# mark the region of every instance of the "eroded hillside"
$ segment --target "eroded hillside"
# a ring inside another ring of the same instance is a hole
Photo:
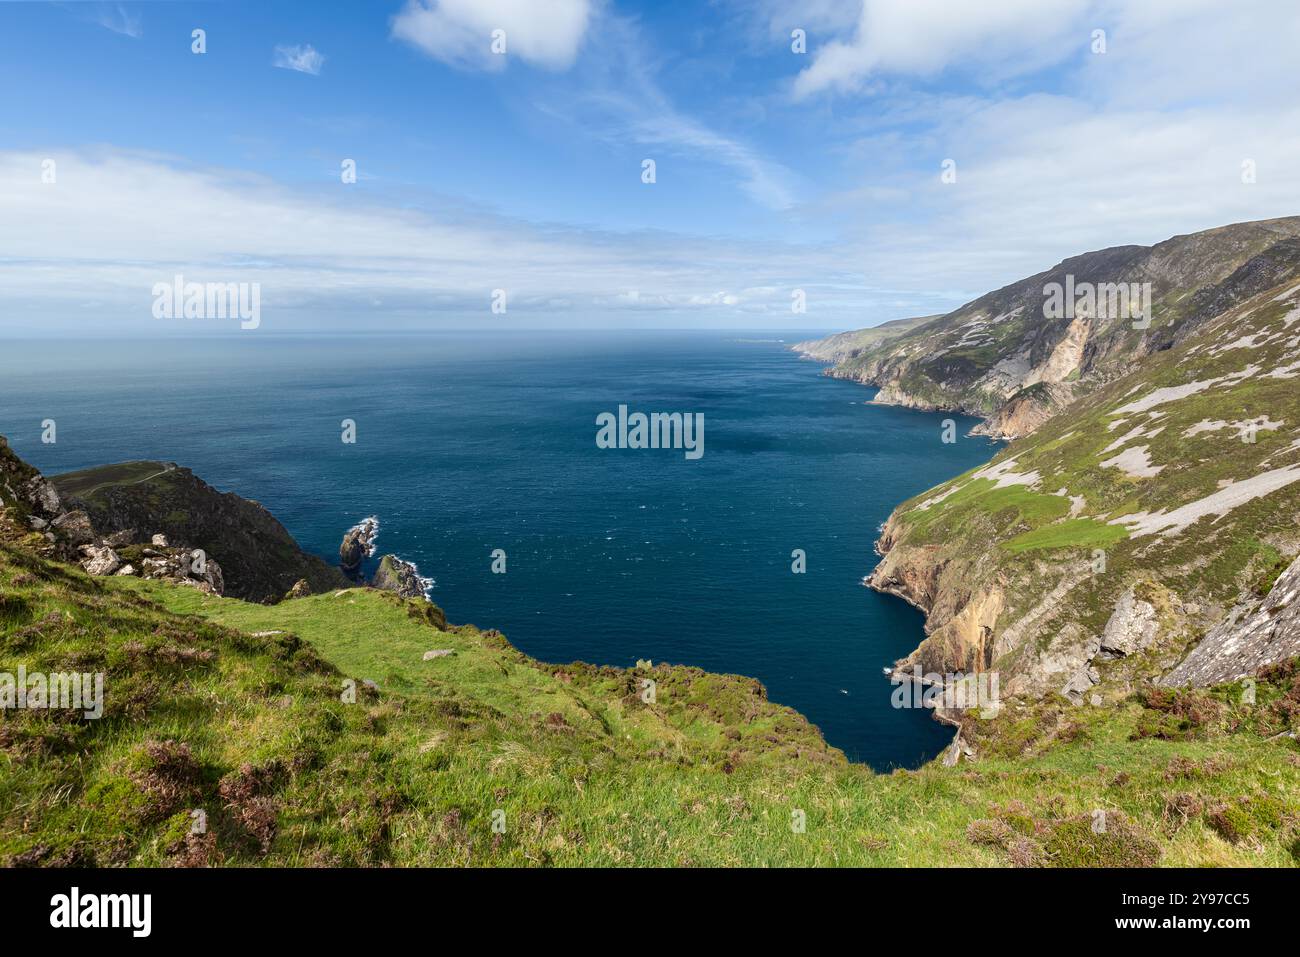
[[[1171,239],[1153,246],[1120,246],[1072,257],[1045,271],[982,296],[948,314],[902,329],[864,330],[794,346],[805,355],[836,363],[827,374],[879,387],[877,402],[921,408],[959,411],[988,419],[980,431],[1009,438],[1027,435],[1072,402],[1140,367],[1147,359],[1196,334],[1206,322],[1277,283],[1293,270],[1300,248],[1300,217],[1230,225]],[[1065,309],[1046,308],[1053,285],[1065,292],[1091,290],[1094,297],[1070,296]]]
[[[1249,273],[1277,281],[1213,317],[1181,327],[1167,348],[1147,356],[1138,367],[1090,392],[1005,449],[993,461],[900,505],[887,524],[879,546],[884,556],[871,578],[876,587],[902,595],[928,612],[928,637],[907,663],[938,672],[997,670],[1007,692],[1032,697],[1063,694],[1076,701],[1113,702],[1147,681],[1167,676],[1210,631],[1216,643],[1229,640],[1231,629],[1214,631],[1229,614],[1244,619],[1300,552],[1300,257],[1289,240],[1271,247],[1266,271],[1255,259]],[[1293,628],[1252,653],[1243,648],[1203,674],[1206,682],[1251,675],[1259,666],[1300,652],[1300,635]]]

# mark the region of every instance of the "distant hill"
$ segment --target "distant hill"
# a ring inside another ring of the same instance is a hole
[[[791,349],[813,359],[829,362],[839,362],[855,357],[870,348],[897,337],[939,317],[927,316],[893,320],[874,327],[836,334],[819,340],[810,340],[794,344]]]
[[[1144,359],[1184,341],[1231,306],[1274,286],[1292,268],[1300,241],[1300,216],[1231,225],[1173,238],[1152,246],[1118,246],[1071,257],[1047,270],[987,294],[931,321],[901,320],[908,326],[883,326],[796,345],[795,350],[835,364],[828,374],[879,387],[877,402],[930,409],[959,411],[988,419],[983,431],[1008,438],[1026,435],[1071,402],[1135,370]],[[1150,295],[1149,327],[1114,306],[1119,286],[1136,286]],[[1056,314],[1044,289],[1055,284],[1061,288],[1102,290],[1095,304],[1073,299],[1067,314]]]

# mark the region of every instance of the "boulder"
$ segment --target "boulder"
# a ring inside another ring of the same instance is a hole
[[[1083,694],[1100,681],[1100,675],[1098,669],[1090,663],[1085,663],[1069,680],[1061,690],[1064,695],[1074,704],[1082,704]]]
[[[60,498],[53,484],[38,474],[29,479],[22,487],[23,495],[32,507],[48,516],[57,515],[62,509]]]
[[[122,563],[120,558],[112,548],[105,546],[91,546],[84,550],[87,555],[81,566],[90,574],[96,576],[104,576],[111,575],[119,569]]]
[[[1136,597],[1134,588],[1130,587],[1117,602],[1100,639],[1100,651],[1106,657],[1122,657],[1134,654],[1147,648],[1153,643],[1159,630],[1156,609],[1152,604]]]
[[[67,544],[75,547],[92,543],[96,541],[96,536],[87,513],[81,509],[63,513],[54,518],[50,524],[55,532],[57,537]]]
[[[165,534],[157,533],[151,536],[151,544],[156,548],[166,548],[170,545]]]
[[[443,657],[454,655],[454,650],[450,649],[436,649],[427,651],[423,655],[422,660],[427,661]]]

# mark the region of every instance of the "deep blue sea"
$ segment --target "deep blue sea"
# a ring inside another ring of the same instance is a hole
[[[799,359],[766,333],[749,342],[726,333],[500,334],[494,335],[279,337],[250,334],[208,339],[0,342],[0,429],[20,455],[49,474],[135,458],[179,462],[221,490],[234,491],[267,505],[305,548],[334,561],[343,531],[368,515],[381,520],[378,548],[416,562],[451,620],[501,629],[523,651],[546,660],[628,665],[645,658],[755,676],[774,700],[804,712],[834,745],[878,769],[915,766],[937,754],[952,735],[923,711],[893,709],[883,670],[922,638],[922,616],[904,602],[863,588],[859,581],[877,563],[872,544],[894,504],[989,458],[996,445],[980,438],[941,443],[941,415],[866,404],[872,390],[821,376],[821,365]],[[595,418],[624,404],[634,411],[702,412],[705,420],[704,457],[689,462],[679,450],[598,449]],[[43,419],[57,420],[57,444],[40,443]],[[807,573],[791,573],[793,548],[807,552]],[[491,551],[505,549],[507,573],[491,573]],[[356,421],[357,443],[341,442],[341,420]]]

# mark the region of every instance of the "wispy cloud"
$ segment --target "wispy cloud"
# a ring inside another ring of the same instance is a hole
[[[319,75],[326,58],[308,43],[307,45],[278,45],[275,49],[272,65],[276,67],[314,75]]]
[[[538,97],[541,108],[583,134],[599,137],[616,146],[634,143],[693,161],[717,164],[737,175],[737,185],[748,197],[768,209],[785,210],[796,204],[798,177],[790,169],[766,157],[759,148],[678,107],[662,89],[646,46],[634,22],[606,14],[596,27],[602,41],[587,53],[574,81],[577,87],[562,89],[558,95]]]
[[[592,17],[593,0],[546,0],[545,4],[531,0],[410,0],[392,20],[392,35],[439,60],[461,69],[502,70],[512,57],[551,70],[565,70],[573,64]]]
[[[129,12],[123,5],[119,4],[97,4],[93,17],[95,24],[119,34],[139,39],[143,34],[141,15]]]

